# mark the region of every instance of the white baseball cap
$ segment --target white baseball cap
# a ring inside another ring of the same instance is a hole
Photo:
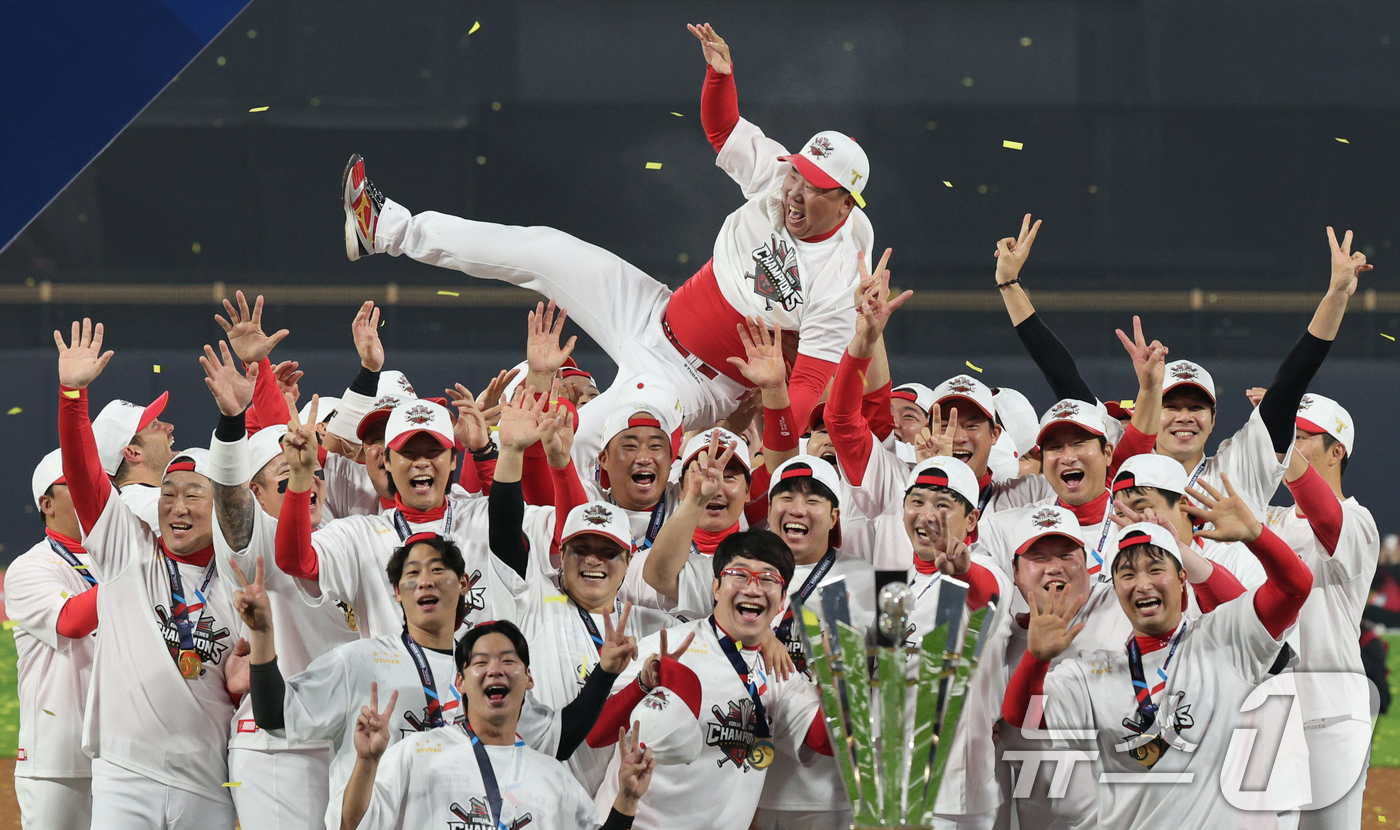
[[[1342,444],[1348,456],[1352,453],[1354,441],[1354,423],[1348,411],[1333,399],[1314,393],[1307,393],[1301,397],[1295,422],[1298,428],[1310,433],[1326,433]]]
[[[320,396],[317,403],[318,407],[317,411],[318,423],[327,423],[334,415],[341,399],[337,397]],[[307,402],[299,412],[299,420],[304,424],[310,415],[311,403]]]
[[[61,450],[56,449],[45,455],[36,467],[32,479],[32,492],[36,507],[39,508],[39,500],[52,485],[56,484],[65,483],[62,463]]]
[[[747,443],[739,436],[723,428],[717,427],[694,434],[686,443],[681,456],[681,471],[701,452],[708,450],[713,435],[719,433],[719,451],[721,455],[732,443],[736,448],[731,462],[740,462],[747,473],[752,471],[751,460]]]
[[[168,403],[169,394],[167,390],[145,407],[123,400],[113,400],[106,405],[92,423],[92,427],[103,469],[108,476],[115,475],[122,461],[124,448],[130,445],[134,436],[159,417]]]
[[[176,453],[163,472],[163,476],[178,471],[188,471],[210,478],[209,451],[204,448],[189,448]]]
[[[456,446],[451,415],[443,405],[432,401],[418,399],[397,406],[390,412],[385,432],[385,444],[391,449],[399,451],[406,442],[419,433],[431,434],[444,448],[451,450]]]
[[[912,470],[906,480],[905,493],[920,485],[944,487],[951,490],[975,507],[978,503],[980,490],[976,476],[968,465],[959,459],[939,456],[927,459],[917,464]]]
[[[1084,547],[1077,517],[1068,509],[1058,505],[1048,505],[1041,507],[1028,507],[1016,512],[1010,526],[1011,540],[1015,555],[1023,555],[1032,544],[1041,539],[1053,536],[1060,536],[1071,540]]]
[[[263,428],[248,438],[248,451],[251,470],[255,476],[268,464],[277,458],[283,455],[282,439],[288,432],[286,425],[278,425]]]
[[[381,397],[387,395],[394,395],[413,398],[417,397],[415,390],[407,378],[401,371],[393,370],[382,370],[379,375],[376,393],[376,397]]]
[[[1114,562],[1124,549],[1143,544],[1149,544],[1159,548],[1170,555],[1181,565],[1181,554],[1176,541],[1171,532],[1161,525],[1149,522],[1138,522],[1122,528],[1119,532],[1115,547]]]
[[[911,401],[926,414],[930,411],[935,399],[934,391],[923,384],[915,383],[906,383],[892,389],[890,395],[891,399],[901,399]]]
[[[1072,399],[1063,399],[1052,406],[1042,417],[1036,439],[1037,449],[1050,431],[1064,424],[1071,424],[1099,437],[1106,436],[1102,415],[1095,404]]]
[[[1194,386],[1204,392],[1209,398],[1213,405],[1217,401],[1214,382],[1212,377],[1201,365],[1185,360],[1178,360],[1166,365],[1163,394],[1179,386]]]
[[[824,485],[831,494],[833,510],[840,507],[840,479],[834,467],[826,461],[816,456],[798,455],[787,460],[774,471],[771,477],[768,491],[770,500],[777,487],[785,481],[796,478],[809,477]],[[833,548],[839,548],[841,544],[841,525],[838,518],[829,533],[828,545]]]
[[[704,736],[698,718],[701,701],[701,684],[695,672],[686,665],[668,658],[662,660],[659,670],[659,683],[632,710],[630,720],[638,724],[638,735],[643,746],[651,750],[657,764],[668,765],[687,764],[696,760],[704,747]]]
[[[818,133],[811,138],[800,152],[778,157],[780,161],[788,161],[812,184],[822,188],[843,188],[857,198],[857,203],[863,207],[864,200],[859,198],[869,181],[869,160],[863,148],[853,139],[838,131],[826,130]]]
[[[1125,489],[1139,487],[1150,487],[1177,494],[1184,494],[1187,487],[1187,475],[1181,463],[1167,456],[1153,453],[1147,453],[1130,457],[1120,466],[1113,480],[1111,489],[1115,495]]]
[[[988,419],[995,420],[996,412],[993,396],[989,387],[975,378],[965,375],[957,375],[941,383],[934,391],[935,403],[941,407],[943,418],[947,418],[947,406],[943,405],[949,401],[968,401],[977,407]]]
[[[656,427],[669,437],[673,462],[679,450],[682,431],[683,409],[677,392],[671,387],[662,383],[649,382],[638,384],[621,395],[617,404],[605,419],[601,445],[605,450],[612,440],[629,429],[640,427]],[[611,486],[606,470],[599,468],[599,482],[605,489]]]
[[[1005,432],[1011,435],[1017,456],[1028,454],[1037,445],[1038,419],[1034,407],[1024,395],[1017,390],[1007,387],[998,387],[992,392],[997,416]]]
[[[398,395],[390,394],[381,396],[375,400],[370,409],[362,418],[356,429],[356,436],[363,443],[367,432],[372,425],[387,420],[393,409],[404,402],[418,399],[414,397],[406,397]]]
[[[563,526],[560,545],[565,545],[574,538],[583,534],[593,534],[606,537],[616,542],[629,552],[633,552],[633,544],[628,517],[621,507],[605,502],[590,502],[574,507],[569,513]]]

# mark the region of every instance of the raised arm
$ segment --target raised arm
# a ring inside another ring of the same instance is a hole
[[[60,384],[59,433],[64,475],[75,510],[84,532],[90,531],[100,517],[114,489],[103,470],[90,419],[86,387],[102,373],[115,352],[102,350],[104,331],[100,322],[94,326],[87,317],[80,323],[72,322],[70,345],[65,343],[59,330],[53,333],[59,353],[58,363]]]
[[[737,95],[728,45],[717,35],[709,24],[698,25],[688,24],[687,28],[701,43],[702,51],[708,66],[701,99],[701,121],[707,137],[717,153],[721,150],[739,119]]]
[[[546,415],[547,398],[522,387],[516,391],[514,398],[503,406],[499,427],[500,451],[489,499],[489,543],[492,553],[524,579],[528,572],[529,550],[522,532],[525,508],[521,486],[524,450],[540,440],[550,416]]]
[[[1310,463],[1299,453],[1294,453],[1285,483],[1308,522],[1313,532],[1329,556],[1334,553],[1341,534],[1344,517],[1344,512],[1340,501],[1330,486]],[[1294,472],[1300,467],[1301,473]]]
[[[648,554],[643,571],[643,580],[661,595],[674,600],[679,598],[679,577],[689,559],[692,540],[706,506],[722,487],[725,471],[736,450],[736,445],[720,447],[718,431],[712,433],[710,446],[698,454],[692,463],[689,472],[682,475],[683,492],[680,504],[663,525]]]
[[[294,577],[316,581],[319,574],[318,556],[311,541],[312,527],[310,515],[310,499],[318,450],[315,431],[319,401],[319,396],[313,396],[310,412],[306,423],[302,424],[297,413],[293,410],[288,425],[289,431],[283,440],[284,452],[290,467],[287,489],[280,512],[275,541],[275,560],[281,570]]]
[[[1143,334],[1140,318],[1136,314],[1133,318],[1134,335],[1131,339],[1121,330],[1115,331],[1133,363],[1139,386],[1129,427],[1115,449],[1108,474],[1111,479],[1123,462],[1134,455],[1151,452],[1160,429],[1165,365],[1168,349],[1157,340],[1147,343]]]
[[[257,504],[248,484],[254,472],[249,467],[245,411],[253,397],[254,389],[262,371],[258,362],[249,365],[247,377],[238,369],[227,344],[221,341],[219,354],[207,344],[199,361],[206,374],[205,382],[221,413],[210,447],[211,480],[213,484],[215,517],[229,547],[235,551],[245,550],[251,541]]]
[[[735,325],[745,348],[746,358],[730,357],[726,359],[759,389],[764,413],[764,462],[772,470],[796,454],[801,434],[805,431],[805,419],[800,422],[792,404],[786,379],[786,366],[782,350],[782,329],[779,324],[771,334],[759,319],[745,318],[744,323]]]
[[[375,779],[379,763],[390,742],[390,724],[397,699],[398,691],[393,692],[384,710],[379,711],[377,683],[371,683],[370,705],[362,707],[354,728],[353,741],[356,753],[356,760],[342,798],[342,815],[340,827],[344,830],[356,830],[369,808],[373,796]]]
[[[287,419],[286,408],[268,355],[290,332],[284,328],[269,336],[262,330],[263,295],[257,295],[251,311],[243,293],[240,289],[235,295],[237,306],[226,297],[222,302],[228,317],[216,313],[215,320],[225,332],[229,346],[248,370],[247,379],[255,385],[251,400],[255,404],[259,426],[285,423]]]
[[[377,397],[379,374],[383,367],[385,359],[383,347],[378,335],[380,311],[372,301],[366,301],[359,310],[352,322],[352,336],[360,361],[360,371],[342,396],[335,415],[327,426],[326,443],[327,449],[352,458],[356,455],[360,443],[356,432],[360,422],[370,409]]]
[[[1027,632],[1027,649],[1011,678],[1003,701],[1002,716],[1010,725],[1034,730],[1040,726],[1040,713],[1036,712],[1028,719],[1032,697],[1043,695],[1043,683],[1052,661],[1066,650],[1085,624],[1070,625],[1082,604],[1076,605],[1067,590],[1048,596],[1036,590],[1030,594],[1030,617]]]

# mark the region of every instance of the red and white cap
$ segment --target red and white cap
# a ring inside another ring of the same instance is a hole
[[[381,370],[376,390],[376,397],[382,397],[386,395],[393,395],[412,398],[417,397],[415,390],[405,375],[401,371],[393,370]]]
[[[802,151],[785,156],[780,156],[778,160],[790,162],[807,181],[820,188],[843,188],[855,196],[858,204],[864,208],[864,201],[860,196],[868,183],[869,173],[869,160],[863,148],[852,138],[834,130],[826,130],[816,134],[805,144]]]
[[[1184,494],[1187,486],[1187,474],[1181,463],[1167,456],[1153,453],[1147,453],[1130,457],[1122,463],[1113,480],[1111,488],[1115,495],[1125,489],[1137,487],[1150,487],[1177,494]]]
[[[603,536],[617,543],[629,552],[633,551],[633,544],[628,517],[621,507],[605,502],[590,502],[574,507],[568,514],[561,535],[561,545],[567,544],[571,539],[584,534],[593,534]]]
[[[1213,404],[1217,401],[1214,382],[1212,377],[1201,365],[1185,360],[1177,360],[1166,365],[1163,389],[1164,394],[1179,386],[1194,386],[1204,392],[1209,398]]]
[[[115,475],[123,457],[123,449],[131,443],[134,436],[157,419],[166,407],[169,396],[168,391],[162,393],[148,405],[144,407],[124,400],[113,400],[106,405],[92,423],[92,427],[103,469],[108,476]]]
[[[708,450],[713,434],[719,433],[719,451],[722,455],[731,444],[737,445],[731,462],[740,462],[746,471],[752,472],[751,459],[747,443],[739,436],[724,428],[717,427],[694,434],[686,443],[681,456],[681,471],[701,452]]]
[[[976,476],[966,463],[958,459],[950,457],[939,456],[930,458],[918,463],[911,471],[906,480],[905,493],[920,485],[944,487],[950,489],[975,507],[978,503],[980,490]]]
[[[688,666],[671,659],[663,659],[659,669],[659,683],[632,710],[630,720],[637,723],[641,742],[644,747],[651,749],[657,764],[668,765],[688,764],[696,760],[704,747],[704,735],[698,719],[701,700],[701,686],[698,676]]]
[[[341,401],[339,397],[320,396],[317,401],[317,415],[318,423],[328,423],[331,417],[333,417]],[[309,401],[301,409],[298,415],[300,422],[305,423],[310,414],[311,405]]]
[[[397,452],[410,439],[420,433],[430,434],[446,449],[451,450],[456,446],[451,415],[443,405],[431,401],[419,399],[398,405],[390,412],[385,433],[385,445]]]
[[[683,408],[677,392],[671,387],[662,383],[649,382],[638,384],[621,395],[617,404],[605,419],[601,445],[605,450],[613,439],[627,430],[640,427],[653,427],[659,429],[668,436],[671,443],[672,461],[679,452],[682,433]],[[606,471],[599,469],[600,484],[605,488],[611,487]]]
[[[173,472],[192,472],[210,479],[211,475],[208,450],[204,448],[189,448],[176,453],[165,469],[163,475],[168,475]]]
[[[923,384],[915,383],[906,383],[892,389],[890,395],[891,399],[900,399],[912,402],[927,414],[931,409],[935,399],[934,391]]]
[[[56,449],[44,456],[36,467],[32,479],[32,492],[36,508],[39,508],[39,499],[53,485],[66,483],[64,477],[62,466],[61,450]]]
[[[1301,397],[1295,423],[1298,428],[1310,433],[1326,433],[1342,444],[1348,457],[1352,453],[1354,444],[1354,422],[1348,411],[1333,399],[1313,393],[1307,393]]]
[[[1082,548],[1083,544],[1077,517],[1068,509],[1058,505],[1047,505],[1040,507],[1030,507],[1017,511],[1011,523],[1011,541],[1016,555],[1023,555],[1033,543],[1041,539],[1054,536],[1064,537],[1078,543]]]
[[[1014,443],[1017,456],[1025,455],[1033,450],[1037,443],[1038,418],[1034,407],[1026,397],[1017,390],[1007,387],[998,387],[992,392],[997,415],[1005,434],[1009,434]]]
[[[386,421],[394,408],[407,401],[418,400],[414,397],[406,397],[391,394],[381,396],[375,400],[370,409],[362,418],[356,429],[356,436],[363,442],[370,427],[375,424]]]
[[[988,419],[995,420],[996,412],[993,396],[989,387],[975,378],[965,375],[957,375],[941,383],[934,391],[934,403],[940,406],[942,416],[946,418],[950,402],[953,407],[965,407],[967,402],[977,407]]]
[[[255,477],[264,467],[275,459],[283,455],[282,439],[288,432],[287,426],[278,424],[261,429],[248,438],[249,469]]]
[[[1063,399],[1048,409],[1041,419],[1036,439],[1036,448],[1040,446],[1049,432],[1065,424],[1074,425],[1096,436],[1103,437],[1105,432],[1102,414],[1095,404],[1072,399]]]
[[[1181,561],[1181,554],[1176,541],[1171,532],[1163,526],[1149,522],[1139,522],[1124,527],[1119,531],[1116,543],[1114,557],[1123,550],[1137,545],[1148,544],[1158,547],[1170,555],[1179,565]]]
[[[778,467],[771,476],[768,493],[771,501],[772,494],[783,481],[809,476],[824,485],[831,493],[833,500],[832,509],[840,508],[841,483],[834,466],[819,457],[809,455],[798,455],[789,459]],[[841,544],[841,526],[838,518],[829,534],[828,547],[839,548]]]

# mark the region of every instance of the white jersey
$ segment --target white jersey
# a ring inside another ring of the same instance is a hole
[[[1187,622],[1161,688],[1159,671],[1172,653],[1171,646],[1142,655],[1143,674],[1153,688],[1152,701],[1160,706],[1159,722],[1166,722],[1192,751],[1167,747],[1151,770],[1154,776],[1181,776],[1145,783],[1111,779],[1099,788],[1099,821],[1102,826],[1146,828],[1238,828],[1243,815],[1224,798],[1221,775],[1245,698],[1266,678],[1283,642],[1271,635],[1255,613],[1252,594],[1227,603],[1197,620]],[[1077,655],[1058,664],[1045,678],[1045,718],[1051,730],[1094,730],[1101,767],[1107,776],[1140,775],[1148,771],[1119,746],[1137,735],[1123,724],[1137,720],[1137,706],[1125,645]]]
[[[228,803],[226,755],[233,708],[223,674],[242,622],[233,608],[230,587],[218,575],[212,562],[207,566],[177,565],[187,603],[193,609],[202,594],[203,606],[190,612],[194,649],[202,661],[201,674],[191,681],[183,678],[175,660],[179,647],[179,634],[171,613],[173,588],[158,538],[119,498],[109,497],[100,517],[83,541],[101,589],[98,600],[99,625],[95,660],[84,725],[84,751],[89,755],[164,784]]]
[[[977,549],[992,558],[1004,573],[1014,578],[1015,547],[1012,543],[1012,533],[1018,519],[1043,507],[1060,505],[1058,498],[1052,494],[1025,506],[1000,510],[992,515],[982,517],[977,529]],[[1090,517],[1079,517],[1079,537],[1084,543],[1087,553],[1086,562],[1093,578],[1100,582],[1111,582],[1110,570],[1112,555],[1118,535],[1118,528],[1112,520],[1112,500],[1108,499],[1102,512]],[[1017,604],[1017,611],[1029,611],[1022,598]],[[1062,504],[1078,516],[1079,511]]]
[[[518,586],[514,594],[516,605],[512,618],[530,643],[531,673],[535,683],[532,695],[557,712],[573,701],[582,689],[589,673],[598,665],[598,649],[577,605],[557,588],[554,582],[541,574],[532,573],[529,580],[510,579],[513,574],[498,574],[500,580]],[[590,794],[595,793],[605,773],[612,748],[591,748],[586,742],[577,747],[567,766]],[[676,624],[676,619],[663,611],[634,605],[629,615],[626,634],[639,640]],[[604,636],[605,626],[602,614],[588,613],[599,637]],[[493,567],[498,571],[509,570],[508,566],[493,556]],[[622,605],[618,602],[619,610],[610,615],[615,625]]]
[[[790,165],[777,159],[790,153],[748,121],[740,117],[715,161],[741,187],[747,202],[726,218],[713,248],[713,269],[719,290],[730,306],[745,317],[756,317],[799,335],[799,353],[836,364],[855,333],[855,316],[852,299],[859,280],[857,263],[862,254],[868,267],[873,253],[873,228],[863,210],[854,206],[846,222],[827,240],[805,243],[792,236],[786,227],[781,187]]]
[[[747,759],[755,741],[756,709],[744,684],[723,651],[708,617],[668,630],[668,643],[681,643],[692,630],[696,636],[680,661],[694,671],[701,682],[700,723],[706,745],[697,759],[686,765],[657,765],[649,789],[638,806],[634,826],[640,830],[690,830],[747,827],[759,803],[767,770],[752,768]],[[819,708],[817,695],[805,678],[793,676],[784,682],[765,673],[757,648],[741,650],[770,722],[771,740],[778,752],[797,756]],[[659,635],[653,635],[638,643],[639,658],[620,675],[613,691],[619,690],[635,680],[647,656],[659,652]],[[616,777],[618,761],[615,753],[595,801],[601,814],[606,814],[618,792]]]
[[[906,482],[913,465],[899,458],[896,452],[889,449],[871,435],[872,444],[859,487],[846,486],[841,496],[850,498],[842,501],[843,549],[867,559],[879,570],[904,570],[913,566],[913,548],[903,523],[902,507]],[[871,546],[864,551],[850,550],[845,540],[846,518],[848,504],[869,521]]]
[[[121,500],[126,503],[142,522],[154,532],[159,533],[159,504],[160,490],[158,486],[146,484],[133,483],[122,486],[119,490]]]
[[[1292,450],[1280,462],[1259,410],[1255,407],[1246,423],[1232,436],[1220,444],[1215,454],[1202,460],[1195,469],[1188,469],[1188,486],[1195,486],[1198,481],[1205,481],[1222,494],[1226,491],[1220,474],[1228,475],[1236,492],[1244,498],[1256,516],[1264,516],[1274,493],[1282,482]]]
[[[490,801],[474,748],[466,730],[455,725],[415,735],[390,747],[379,761],[369,808],[358,826],[362,830],[387,830],[441,828],[460,830],[504,828],[538,830],[582,830],[599,826],[593,801],[563,765],[550,756],[534,750],[518,738],[515,746],[483,745],[501,800],[501,812],[494,824]]]
[[[96,646],[96,631],[80,640],[61,636],[56,629],[60,611],[70,598],[91,588],[78,571],[53,549],[48,536],[12,562],[5,574],[5,611],[15,624],[13,632],[18,658],[19,736],[15,776],[23,778],[89,778],[91,761],[82,751],[82,726]],[[83,552],[72,554],[81,564],[89,565],[89,556]]]
[[[343,792],[355,764],[354,727],[362,707],[369,702],[371,683],[377,683],[381,707],[396,690],[399,695],[389,730],[390,746],[403,739],[429,730],[427,695],[415,664],[402,638],[402,625],[398,634],[378,636],[344,645],[314,660],[306,670],[287,679],[283,705],[286,739],[303,746],[330,741],[333,753],[330,770],[330,797],[326,818],[327,830],[339,830]],[[465,718],[462,697],[453,684],[457,673],[453,655],[424,647],[423,654],[432,673],[435,689],[441,702],[443,719],[450,724]],[[527,695],[519,728],[530,745],[551,754],[556,751],[559,738],[559,718]]]
[[[215,514],[213,531],[215,556],[220,578],[230,585],[240,585],[229,561],[235,559],[247,579],[255,574],[257,556],[262,555],[264,562],[265,585],[274,620],[274,642],[280,671],[287,676],[301,672],[314,659],[343,644],[357,640],[361,635],[353,609],[325,598],[310,599],[298,587],[295,580],[276,565],[274,551],[277,521],[253,501],[253,526],[250,541],[246,548],[236,551],[229,546]],[[236,711],[229,748],[264,750],[330,748],[328,739],[304,744],[290,741],[284,735],[258,728],[253,716],[251,695],[244,695]]]
[[[387,510],[375,516],[351,516],[338,519],[312,533],[312,542],[318,557],[318,580],[314,586],[302,579],[297,582],[313,602],[322,594],[333,602],[343,602],[354,609],[360,627],[370,636],[395,635],[403,628],[403,614],[385,570],[392,553],[409,534],[421,532],[446,532],[446,519],[419,524],[407,522],[407,535],[396,528],[397,510]],[[455,496],[450,497],[451,537],[462,550],[468,582],[466,630],[481,621],[504,618],[514,610],[509,588],[492,576],[488,538],[487,499]],[[523,528],[532,549],[548,549],[554,533],[553,508],[526,507]]]
[[[323,466],[326,484],[325,507],[336,517],[356,515],[373,515],[382,511],[379,497],[364,465],[335,453],[328,453]]]
[[[1359,652],[1359,624],[1379,555],[1379,535],[1372,514],[1352,497],[1341,502],[1343,515],[1341,531],[1335,550],[1330,556],[1314,534],[1311,527],[1294,507],[1271,507],[1265,521],[1301,558],[1313,574],[1313,588],[1300,613],[1294,638],[1299,655],[1295,678],[1304,722],[1312,722],[1341,717],[1369,721],[1369,689]],[[1352,678],[1332,674],[1309,683],[1308,672],[1348,673]]]

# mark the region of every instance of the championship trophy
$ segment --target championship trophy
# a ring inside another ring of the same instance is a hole
[[[968,585],[943,575],[938,593],[933,628],[916,642],[909,633],[913,594],[904,581],[890,582],[879,589],[876,603],[881,646],[869,647],[865,634],[850,624],[845,580],[835,580],[816,592],[818,611],[810,605],[799,609],[809,669],[818,684],[826,726],[851,805],[855,829],[930,827],[939,787],[967,693],[969,677],[976,666],[995,613],[994,603],[969,615],[966,600]]]

